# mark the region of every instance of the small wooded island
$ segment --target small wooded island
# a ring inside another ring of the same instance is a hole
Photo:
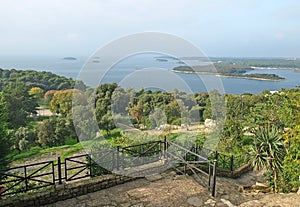
[[[73,57],[64,57],[63,60],[77,60],[77,58]]]

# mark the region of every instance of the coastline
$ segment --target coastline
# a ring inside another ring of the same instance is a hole
[[[266,81],[273,81],[278,82],[283,80],[285,79],[274,79],[258,78],[254,77],[240,76],[236,76],[232,75],[234,76],[226,75],[216,74],[217,77],[232,78],[248,79],[251,80]]]
[[[293,70],[296,72],[300,72],[300,68],[294,68]]]
[[[250,66],[250,68],[260,70],[291,70],[300,71],[300,68],[285,67],[264,67]]]
[[[191,71],[181,71],[172,69],[169,71],[177,73],[193,74],[198,74],[211,75],[215,75],[220,73],[205,72],[201,72]]]

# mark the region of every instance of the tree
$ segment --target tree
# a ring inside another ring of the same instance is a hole
[[[68,136],[69,132],[67,127],[66,126],[66,120],[63,118],[57,118],[55,119],[48,119],[44,120],[38,125],[37,129],[37,133],[38,141],[42,147],[48,146],[50,147],[63,145],[65,142],[66,136]]]
[[[280,94],[270,94],[268,93],[260,97],[260,100],[257,101],[253,107],[251,107],[250,111],[246,116],[248,124],[250,130],[254,129],[258,126],[272,125],[275,126],[280,129],[283,129],[285,125],[286,120],[289,119],[287,115],[281,116],[285,113],[284,111],[290,107],[286,108],[284,102],[284,96]]]
[[[51,90],[47,91],[44,95],[44,103],[46,104],[50,104],[50,102],[52,99],[54,95],[57,91],[58,90]]]
[[[76,101],[81,102],[79,101],[85,102],[81,104],[83,105],[86,104],[86,99],[85,95],[81,91],[74,89],[66,89],[68,90],[64,90],[56,91],[53,95],[50,102],[50,107],[51,111],[61,115],[65,117],[71,114],[73,105],[73,101]],[[80,103],[76,103],[77,105],[81,105]],[[51,96],[51,93],[48,95]],[[73,98],[76,97],[75,99]]]
[[[20,127],[21,126],[25,126],[27,122],[27,116],[31,114],[35,114],[36,113],[35,109],[37,106],[36,100],[31,96],[29,94],[27,90],[25,85],[18,81],[14,83],[10,83],[4,90],[4,94],[7,104],[8,116],[8,120],[10,124],[11,127],[16,128]]]
[[[216,90],[212,90],[214,91],[209,92],[209,97],[210,98],[206,99],[206,107],[203,114],[203,118],[204,120],[206,119],[221,120],[226,117],[225,116],[226,111],[225,104],[225,96],[221,94]]]
[[[180,107],[176,100],[173,100],[173,101],[169,103],[169,104],[165,106],[165,112],[167,119],[167,123],[170,124],[175,124],[180,125],[181,123],[181,119],[180,121],[181,116],[181,112]]]
[[[4,89],[3,88],[11,83],[16,83],[14,82],[18,81],[22,82],[26,87],[26,91],[34,87],[38,87],[45,91],[52,90],[56,90],[69,89],[73,87],[75,83],[75,81],[70,78],[62,77],[64,76],[59,76],[50,72],[44,72],[46,71],[41,72],[32,70],[23,70],[25,71],[12,69],[13,70],[6,70],[0,69],[0,77],[1,81],[0,85],[0,89]],[[84,86],[80,86],[81,89]]]
[[[285,135],[287,136],[286,141],[289,145],[286,156],[284,157],[282,175],[280,180],[281,188],[284,192],[296,191],[299,189],[300,185],[299,177],[300,173],[300,125],[299,125],[294,128],[288,131],[289,132]]]
[[[46,119],[48,120],[43,120],[37,127],[37,132],[38,142],[39,142],[41,146],[45,147],[46,146],[54,146],[56,145],[55,128],[55,120],[53,119]]]
[[[112,97],[114,92],[117,88],[118,87],[116,83],[111,83],[113,84],[103,84],[101,85],[96,89],[95,112],[96,117],[98,124],[100,128],[106,130],[107,134],[109,135],[111,129],[115,128],[115,126],[113,122],[112,111],[111,113],[112,107]]]
[[[13,135],[14,139],[13,141],[14,147],[14,148],[18,150],[19,152],[23,150],[28,149],[31,147],[29,146],[34,146],[36,143],[36,134],[32,132],[26,127],[20,127],[15,131]]]
[[[274,187],[273,187],[276,193],[278,190],[278,181],[279,173],[282,167],[282,163],[284,156],[285,151],[282,138],[279,134],[277,128],[273,127],[270,128],[266,127],[260,127],[254,132],[253,143],[250,149],[251,149],[250,153],[253,166],[258,170],[265,169],[272,174]]]
[[[76,125],[76,134],[79,136],[76,138],[80,137],[81,141],[84,140],[93,139],[95,136],[96,138],[96,133],[99,129],[98,125],[94,123],[95,117],[93,116],[95,116],[90,106],[86,105],[82,106],[83,105],[78,105],[73,108],[72,119],[73,117],[73,123],[75,127]]]
[[[101,118],[98,122],[100,129],[104,129],[109,137],[110,133],[110,131],[115,128],[115,126],[111,111],[108,111],[107,114],[106,114],[103,116]]]
[[[10,142],[8,137],[8,133],[7,112],[6,102],[4,96],[2,92],[0,92],[0,144],[0,170],[4,169],[7,166],[8,162],[6,156],[9,152],[10,146]],[[1,173],[0,175],[0,181],[1,179]]]
[[[141,102],[138,102],[138,104],[133,106],[129,109],[129,112],[130,114],[137,124],[139,124],[142,119],[144,114],[144,110],[143,106]]]
[[[165,114],[160,108],[156,108],[152,114],[150,114],[149,120],[150,118],[151,125],[153,128],[158,127],[162,125],[167,123],[167,118]]]
[[[34,87],[29,90],[29,94],[38,100],[41,100],[43,98],[44,94],[43,88],[42,90],[40,87]]]
[[[112,96],[112,110],[113,114],[127,115],[128,114],[128,110],[127,110],[129,105],[130,99],[130,94],[125,92],[121,87],[117,87],[113,93]]]
[[[280,179],[280,186],[283,192],[297,191],[299,189],[300,185],[299,177],[300,173],[300,114],[300,88],[293,90],[285,91],[286,97],[283,108],[285,108],[283,116],[287,118],[286,125],[285,142],[287,145],[287,152],[283,162],[283,169],[282,175]]]

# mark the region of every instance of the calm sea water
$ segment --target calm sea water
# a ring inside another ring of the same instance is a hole
[[[65,60],[60,57],[0,57],[0,68],[7,69],[19,69],[26,70],[30,69],[40,71],[49,71],[56,74],[77,79],[79,73],[84,66],[87,60],[85,57],[76,57],[78,60]],[[286,69],[273,70],[265,69],[256,69],[247,73],[273,73],[287,79],[280,81],[263,81],[243,79],[233,78],[220,78],[224,87],[226,93],[241,94],[247,92],[257,94],[255,93],[260,93],[264,90],[279,90],[282,88],[293,88],[300,85],[300,72],[296,72],[292,70]],[[172,69],[173,67],[183,65],[178,60],[167,58],[160,58],[156,55],[148,55],[144,56],[135,56],[122,60],[109,70],[101,82],[116,82],[118,83],[134,72],[144,68],[162,68],[168,70]],[[188,83],[193,92],[205,92],[207,91],[201,79],[208,79],[209,79],[211,75],[200,75],[200,80],[198,75],[192,74],[185,74],[177,73],[184,81]],[[101,60],[94,59],[92,61],[96,64]],[[148,77],[140,77],[146,79]],[[177,86],[175,82],[173,86]]]

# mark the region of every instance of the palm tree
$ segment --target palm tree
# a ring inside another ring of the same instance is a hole
[[[272,126],[273,127],[260,127],[254,131],[253,144],[250,151],[253,167],[259,170],[265,169],[273,174],[274,189],[276,193],[278,190],[278,174],[282,167],[282,163],[284,156],[285,151],[282,138],[279,134],[278,129]]]

